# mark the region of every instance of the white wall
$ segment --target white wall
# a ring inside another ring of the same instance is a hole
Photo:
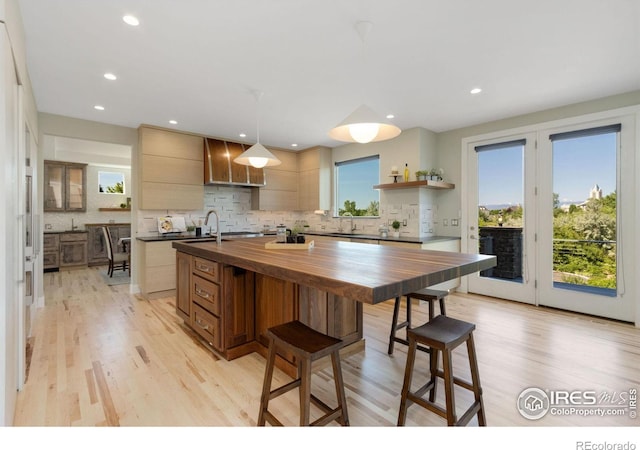
[[[20,189],[18,158],[22,126],[27,122],[33,132],[37,131],[35,104],[28,75],[26,70],[22,24],[16,0],[0,2],[0,53],[0,168],[0,184],[2,191],[0,198],[0,252],[3,268],[0,272],[0,425],[11,425],[13,421],[18,387],[21,383],[18,372],[18,355],[25,350],[19,348],[20,313],[21,298],[20,294],[22,287],[19,261],[21,257],[19,244],[22,230],[18,227],[20,208],[18,201]],[[18,98],[18,84],[23,86],[21,99]]]

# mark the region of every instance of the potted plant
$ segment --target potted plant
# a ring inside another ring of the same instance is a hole
[[[428,173],[428,177],[430,180],[437,181],[442,181],[444,172],[442,168],[438,169],[432,168]]]
[[[416,178],[416,180],[426,180],[426,178],[429,173],[429,171],[425,170],[419,170],[415,172]]]
[[[392,232],[393,237],[399,237],[400,235],[400,234],[399,230],[401,225],[399,221],[398,220],[394,220],[392,223],[393,233]]]

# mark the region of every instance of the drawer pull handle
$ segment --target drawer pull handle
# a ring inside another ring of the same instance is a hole
[[[198,326],[204,330],[208,330],[209,328],[209,326],[203,323],[200,319],[196,319],[196,322]]]
[[[210,293],[201,289],[197,287],[195,289],[196,294],[201,297],[205,299],[209,300],[211,297]]]
[[[208,266],[204,264],[198,263],[200,264],[196,264],[196,268],[201,271],[211,274],[213,274],[215,273],[215,269],[212,267]]]

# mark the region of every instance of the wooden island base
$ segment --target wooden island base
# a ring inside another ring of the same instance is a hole
[[[343,340],[346,352],[364,350],[363,331],[363,303],[376,304],[430,286],[495,266],[496,256],[476,255],[332,241],[322,242],[307,250],[265,249],[270,237],[213,242],[177,241],[171,245],[176,249],[177,288],[176,293],[176,311],[194,331],[206,341],[209,347],[228,360],[254,352],[266,355],[268,328],[296,319],[320,332]],[[293,354],[284,355],[279,367],[291,374],[295,363]]]
[[[362,304],[356,301],[339,297],[322,290],[299,285],[293,282],[276,278],[178,251],[176,255],[177,267],[176,309],[187,325],[197,333],[206,346],[225,359],[232,360],[256,351],[266,358],[268,342],[266,332],[268,328],[293,320],[298,320],[319,331],[341,339],[345,342],[344,355],[364,350],[362,337],[363,311]],[[277,366],[286,373],[292,376],[296,374],[295,358],[291,354],[277,360]]]

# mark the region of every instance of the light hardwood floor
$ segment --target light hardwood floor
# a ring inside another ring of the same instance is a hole
[[[255,426],[266,360],[255,353],[232,361],[221,360],[203,346],[174,313],[174,297],[147,301],[128,293],[129,285],[106,286],[99,272],[107,269],[101,267],[45,274],[45,307],[38,311],[34,321],[30,369],[24,389],[18,395],[15,426]],[[521,417],[516,408],[517,397],[523,389],[534,386],[543,389],[589,390],[617,394],[640,388],[640,330],[628,324],[473,295],[453,294],[447,300],[448,315],[477,324],[475,337],[488,426],[639,426],[640,419],[630,419],[628,414],[618,417],[547,416],[536,422]],[[397,344],[393,357],[386,354],[393,302],[364,306],[365,351],[344,357],[343,367],[351,426],[396,426],[407,347]],[[298,424],[298,398],[295,390],[273,402],[273,411],[286,424]],[[314,373],[313,391],[332,405],[334,397],[330,365]],[[408,411],[407,426],[444,426],[444,420],[414,405]],[[454,372],[464,377],[469,376],[464,345],[455,351]],[[463,410],[472,399],[470,392],[456,389],[457,409]],[[427,304],[414,307],[414,321],[417,325],[427,319]],[[416,367],[425,372],[427,356],[422,353]],[[275,382],[284,384],[289,378],[276,369]]]

